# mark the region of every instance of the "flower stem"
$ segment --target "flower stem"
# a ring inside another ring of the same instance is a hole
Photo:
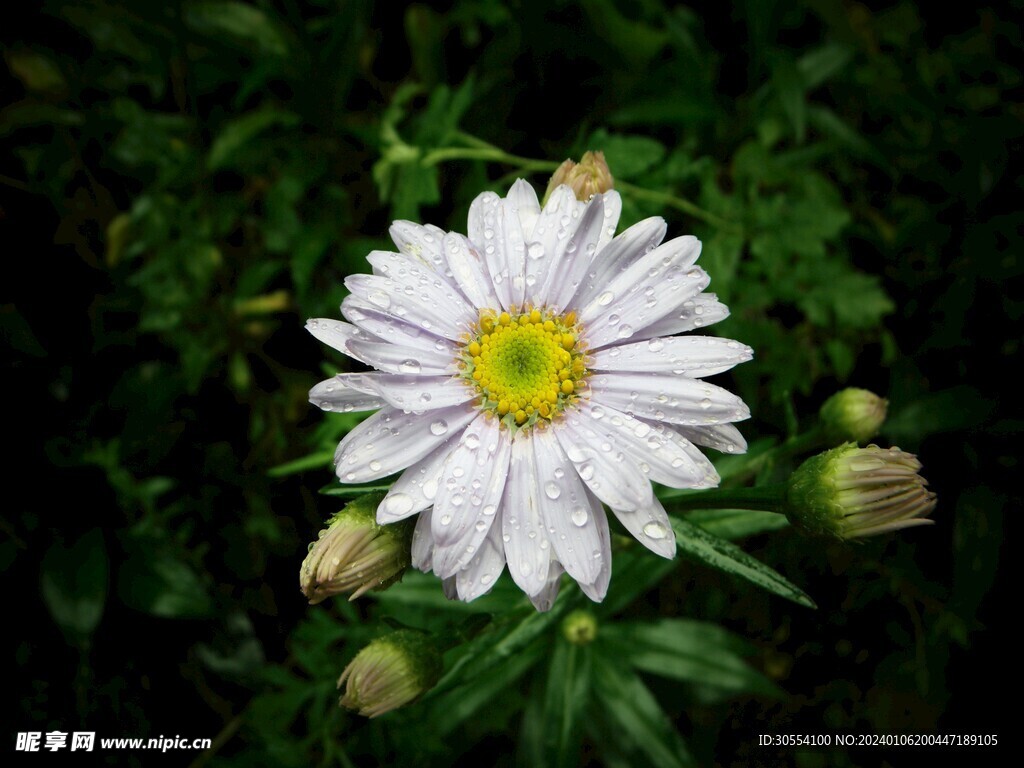
[[[748,481],[755,477],[765,468],[769,468],[781,461],[818,448],[825,444],[824,434],[818,426],[804,433],[792,436],[780,444],[751,459],[741,470],[723,479],[723,485],[730,486],[736,486]]]
[[[761,486],[752,488],[718,488],[696,491],[671,491],[659,497],[664,501],[671,500],[672,512],[680,512],[701,509],[738,509],[764,511],[782,513],[784,509],[786,486],[782,484]]]
[[[701,208],[687,199],[665,192],[643,188],[623,181],[615,181],[616,188],[636,198],[673,207],[701,220],[720,228],[732,231],[740,229],[737,225]]]

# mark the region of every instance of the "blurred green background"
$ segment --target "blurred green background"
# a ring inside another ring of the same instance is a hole
[[[333,479],[324,453],[355,421],[317,412],[305,401],[312,383],[348,365],[303,331],[306,317],[337,317],[346,273],[368,271],[365,254],[383,246],[391,219],[410,218],[461,230],[472,197],[524,174],[540,187],[548,177],[536,164],[454,160],[437,149],[498,147],[520,157],[552,162],[602,148],[624,191],[623,226],[655,213],[705,241],[702,263],[733,316],[713,330],[753,346],[757,356],[728,379],[754,411],[742,431],[762,449],[810,423],[823,399],[846,383],[888,396],[892,414],[880,440],[919,453],[939,502],[935,526],[853,547],[810,545],[788,531],[745,539],[743,546],[813,594],[819,610],[802,609],[688,562],[622,614],[627,618],[683,617],[716,621],[746,640],[743,653],[785,696],[650,680],[698,764],[897,765],[912,753],[758,748],[758,733],[1010,732],[990,692],[1016,664],[1008,654],[1004,524],[1017,525],[1021,415],[1009,370],[1020,354],[1019,309],[1007,287],[1021,273],[1021,138],[1020,3],[969,5],[747,2],[684,6],[652,0],[529,3],[480,0],[430,5],[332,1],[46,2],[3,23],[0,128],[0,336],[3,340],[7,498],[0,547],[14,650],[11,731],[94,730],[101,736],[216,736],[216,750],[195,764],[234,766],[531,764],[537,719],[528,704],[539,679],[525,666],[502,684],[480,680],[488,705],[458,720],[428,703],[369,724],[337,709],[333,682],[357,648],[381,631],[384,614],[431,623],[440,585],[415,579],[386,600],[307,607],[297,587],[298,567],[322,520],[343,501],[316,492]],[[613,727],[610,745],[584,736],[569,764],[647,765]],[[97,755],[115,765],[150,765],[144,753]]]

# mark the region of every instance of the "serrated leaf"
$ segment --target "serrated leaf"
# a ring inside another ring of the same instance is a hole
[[[606,723],[608,728],[591,727],[590,736],[608,751],[636,757],[633,764],[656,766],[660,768],[688,768],[696,765],[684,742],[655,698],[635,673],[626,670],[620,657],[594,653],[592,665],[595,717],[591,724]]]
[[[715,568],[745,579],[775,594],[807,607],[816,607],[812,599],[804,592],[768,566],[754,558],[732,543],[709,533],[698,526],[674,516],[671,520],[680,553]]]

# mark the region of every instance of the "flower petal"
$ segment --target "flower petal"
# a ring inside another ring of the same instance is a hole
[[[407,413],[388,407],[383,408],[368,419],[355,427],[340,443],[335,454],[336,473],[344,483],[359,483],[382,478],[406,468],[428,455],[446,441],[451,434],[461,432],[477,414],[475,410],[460,405],[432,412],[429,417]]]
[[[554,265],[562,266],[561,257],[579,219],[580,213],[574,193],[568,186],[562,185],[553,190],[538,218],[532,234],[528,239],[523,267],[525,274],[525,299],[536,305],[543,305],[546,295],[549,273]]]
[[[373,341],[382,340],[397,344],[419,347],[432,347],[439,351],[450,351],[453,357],[456,353],[456,346],[449,340],[420,326],[383,311],[356,295],[351,294],[342,301],[341,309],[346,318],[361,329],[373,335]]]
[[[488,533],[500,506],[509,470],[511,442],[508,430],[501,430],[499,421],[487,413],[481,413],[465,431],[459,444],[446,460],[434,505],[433,532],[435,543],[434,569],[437,575],[443,578],[453,575],[467,565]]]
[[[534,187],[522,179],[517,179],[513,184],[506,197],[508,201],[510,210],[516,214],[520,222],[522,234],[527,241],[531,240],[537,220],[541,212],[541,208]]]
[[[687,426],[706,425],[744,420],[750,416],[749,410],[740,398],[725,389],[701,380],[661,373],[632,373],[618,372],[592,375],[588,381],[592,400],[612,407],[638,418]]]
[[[676,431],[680,433],[683,437],[698,445],[709,447],[725,453],[743,454],[747,451],[747,443],[738,429],[733,424],[725,423],[714,425],[675,427]]]
[[[542,589],[537,593],[529,597],[536,610],[540,612],[546,612],[551,609],[558,595],[563,569],[561,565],[557,560],[553,560],[550,565],[548,576]]]
[[[605,348],[592,353],[589,369],[601,371],[624,371],[672,373],[689,377],[704,377],[730,370],[735,365],[752,359],[753,351],[747,346],[726,338],[702,336],[685,336],[683,337],[657,338]]]
[[[454,356],[442,345],[441,351],[428,347],[394,344],[382,342],[349,341],[348,348],[351,356],[382,371],[397,374],[436,376],[456,373],[458,369]]]
[[[361,358],[351,352],[349,345],[353,340],[372,342],[379,341],[375,336],[351,324],[337,320],[322,318],[313,318],[306,321],[306,329],[317,339],[338,351],[363,362]]]
[[[714,293],[701,293],[685,301],[668,315],[635,333],[634,338],[665,337],[687,332],[719,322],[729,316],[728,307],[719,301]]]
[[[505,568],[505,556],[500,524],[491,525],[486,537],[480,545],[477,552],[465,567],[456,574],[456,582],[459,599],[468,602],[490,591]]]
[[[568,304],[569,308],[579,311],[599,295],[613,278],[660,244],[667,230],[667,223],[660,217],[651,217],[635,224],[625,230],[599,250],[575,297]]]
[[[431,530],[431,512],[429,508],[420,513],[415,526],[411,543],[411,564],[419,570],[426,573],[432,569],[433,557],[433,540]]]
[[[453,279],[472,306],[478,309],[498,307],[498,301],[485,261],[471,241],[461,235],[453,233],[446,235],[443,248]]]
[[[405,518],[432,506],[438,489],[442,468],[448,457],[458,444],[462,433],[456,433],[422,459],[407,468],[393,485],[387,495],[378,506],[376,518],[379,524],[388,524]]]
[[[655,496],[649,505],[633,510],[621,510],[613,508],[613,512],[625,528],[643,545],[656,554],[669,559],[674,557],[676,550],[676,540],[668,516],[659,500]]]
[[[365,373],[363,374],[351,374],[353,385],[361,386],[365,391],[376,394],[393,407],[407,411],[420,412],[458,405],[474,398],[477,394],[462,378],[451,376],[423,376],[404,374],[380,373]]]
[[[598,575],[592,583],[579,583],[580,588],[592,601],[602,602],[607,593],[610,582],[612,568],[611,537],[607,517],[600,501],[588,490],[587,494],[590,504],[591,512],[597,525],[600,547],[594,557],[600,557],[601,565]]]
[[[537,479],[542,485],[542,492],[537,495],[540,505],[542,518],[557,558],[571,577],[581,583],[591,583],[599,577],[602,565],[599,526],[592,511],[586,487],[566,457],[552,431],[535,429],[531,437],[537,470],[540,474]]]
[[[603,215],[604,221],[597,244],[597,251],[599,252],[612,241],[621,215],[622,205],[621,197],[617,191],[611,190],[602,194],[603,202]]]
[[[350,275],[345,280],[346,287],[355,294],[383,312],[452,340],[460,340],[477,316],[454,287],[444,279],[423,268],[410,268],[401,274],[396,271],[394,278],[375,275]]]
[[[529,438],[521,436],[512,442],[510,465],[501,512],[502,535],[505,542],[505,551],[510,573],[514,581],[527,595],[536,596],[547,586],[551,560],[550,547],[540,510],[538,478]]]
[[[590,419],[588,423],[602,444],[611,444],[625,450],[628,455],[636,457],[641,471],[652,480],[675,488],[703,488],[716,486],[720,479],[711,462],[691,443],[674,430],[664,424],[651,424],[595,400],[579,402],[579,411]]]
[[[585,205],[570,236],[559,237],[552,259],[547,266],[543,289],[536,294],[535,303],[549,306],[553,311],[561,312],[578,290],[593,262],[597,249],[597,243],[604,224],[603,197],[595,196]],[[527,251],[532,254],[533,243]]]
[[[435,271],[442,272],[444,262],[441,252],[441,244],[445,232],[436,226],[430,225],[421,225],[410,221],[398,220],[392,224],[389,231],[393,241],[402,253],[418,259],[424,263],[430,265]]]
[[[577,473],[600,500],[609,505],[625,509],[637,508],[649,504],[653,492],[650,483],[636,461],[608,439],[604,438],[588,423],[594,420],[589,416],[583,416],[579,410],[570,410],[552,429],[566,456],[573,464]]]
[[[492,192],[485,192],[474,199],[469,211],[468,232],[470,241],[483,256],[494,291],[503,308],[508,309],[516,302],[513,297],[513,278],[516,273],[510,272],[509,261],[506,255],[505,218],[506,209],[502,198]]]
[[[371,410],[382,407],[385,403],[373,390],[363,386],[358,378],[361,374],[339,374],[329,379],[320,382],[309,391],[309,402],[326,411],[347,412]]]

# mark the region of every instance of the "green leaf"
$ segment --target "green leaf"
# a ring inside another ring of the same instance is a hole
[[[754,558],[732,543],[711,534],[696,525],[674,516],[671,520],[680,551],[685,555],[718,569],[745,579],[775,594],[807,607],[816,607],[812,599],[804,592],[768,566]]]
[[[843,69],[852,57],[852,51],[844,45],[833,43],[829,43],[810,51],[802,56],[795,64],[804,88],[812,90],[825,82]]]
[[[773,72],[773,85],[778,96],[783,111],[793,125],[796,142],[801,143],[805,140],[807,115],[803,81],[795,64],[787,59],[779,61]]]
[[[655,140],[646,137],[610,134],[603,129],[594,132],[587,141],[586,150],[603,151],[613,178],[632,179],[650,168],[662,160],[666,153],[664,146]]]
[[[200,32],[219,38],[225,36],[256,48],[260,53],[282,58],[288,54],[289,48],[285,31],[261,9],[246,3],[229,0],[214,0],[206,2],[193,2],[186,6],[184,17],[187,24]]]
[[[41,567],[41,590],[43,599],[51,615],[69,641],[81,647],[86,645],[101,619],[107,595],[109,566],[106,547],[102,531],[95,527],[67,547],[56,541],[43,556]]]
[[[695,510],[685,514],[685,520],[699,526],[712,535],[731,540],[782,529],[788,527],[789,523],[785,516],[774,512],[736,509],[732,510]]]
[[[119,571],[118,592],[122,601],[130,607],[156,616],[170,618],[205,618],[213,613],[213,602],[204,584],[192,567],[172,553],[166,544],[149,536],[139,536],[125,544],[130,555]]]
[[[633,550],[616,553],[613,564],[613,574],[605,600],[596,609],[603,616],[611,616],[629,606],[639,597],[651,589],[676,568],[677,563],[656,556],[640,547],[636,542],[631,540],[629,545]]]
[[[590,693],[591,657],[591,647],[574,645],[560,636],[555,644],[545,688],[543,708],[543,721],[546,725],[542,741],[543,751],[543,765],[557,767],[577,766],[578,762],[582,731],[581,724]]]
[[[914,402],[896,405],[883,427],[883,433],[890,438],[904,442],[916,443],[927,435],[964,430],[980,426],[996,408],[996,402],[983,396],[981,392],[971,386],[963,385],[925,395]]]
[[[617,624],[602,628],[598,642],[607,645],[612,655],[627,660],[635,669],[659,676],[682,681],[709,685],[735,693],[749,692],[776,697],[784,695],[781,690],[744,661],[738,652],[746,649],[745,644],[717,625],[699,621],[676,619],[663,619],[654,623]]]
[[[300,122],[299,116],[291,112],[270,108],[266,108],[240,116],[227,123],[218,134],[212,145],[207,158],[207,165],[210,170],[217,170],[229,164],[235,155],[242,147],[264,131],[276,126],[293,127]]]
[[[685,768],[696,765],[684,742],[653,695],[635,674],[625,669],[621,657],[595,653],[592,662],[595,718],[591,721],[590,736],[608,752],[634,756],[633,765],[649,765],[661,768]]]

